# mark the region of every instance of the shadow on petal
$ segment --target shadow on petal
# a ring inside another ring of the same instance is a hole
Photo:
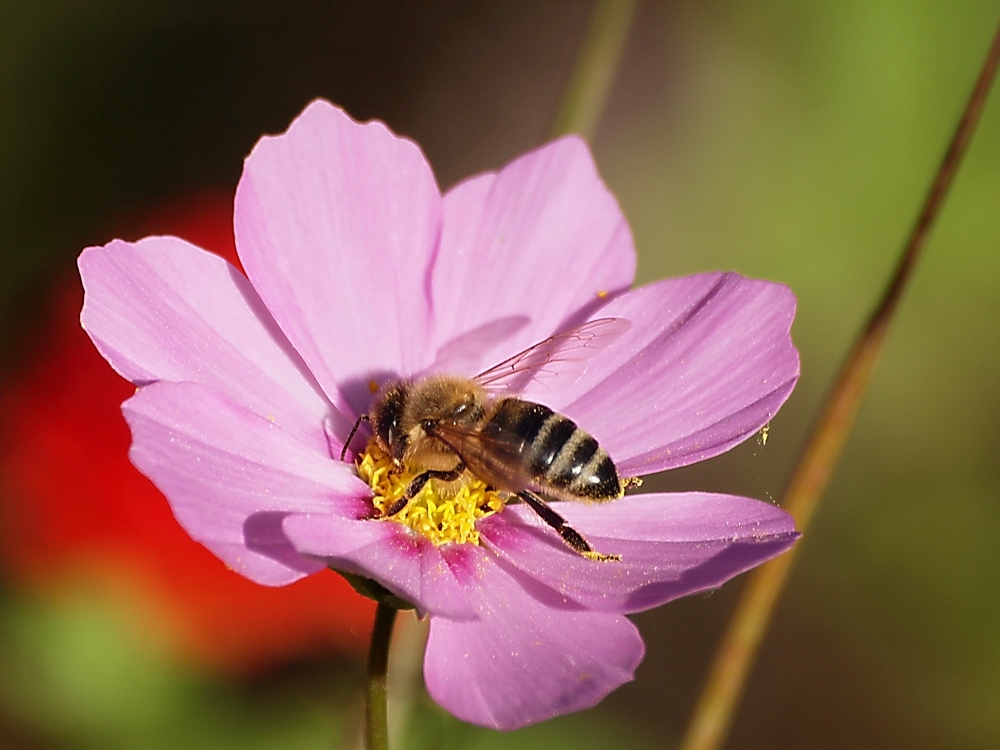
[[[308,573],[315,572],[315,561],[308,559],[298,552],[286,535],[282,527],[283,521],[291,513],[283,511],[262,511],[248,516],[243,523],[243,537],[247,549],[280,563],[292,569]]]
[[[276,345],[311,388],[325,400],[333,411],[339,412],[330,400],[330,396],[324,392],[323,388],[301,356],[288,340],[286,336],[244,274],[229,262],[226,270],[233,283],[235,289]]]
[[[524,315],[510,315],[485,323],[453,337],[439,347],[434,362],[422,375],[437,373],[472,376],[482,370],[492,366],[507,357],[497,354],[497,362],[487,362],[483,360],[484,352],[490,352],[496,349],[504,351],[503,344],[530,324],[530,318]]]
[[[505,573],[520,586],[523,591],[533,599],[551,609],[567,611],[585,611],[591,609],[568,597],[527,572],[520,569],[501,557],[497,556],[494,561],[498,568]]]
[[[340,391],[353,410],[349,418],[351,422],[360,415],[368,413],[375,395],[382,386],[387,382],[399,379],[403,376],[396,372],[385,370],[369,372],[367,376],[347,378],[339,384]],[[340,439],[346,438],[346,433],[341,436],[336,436]]]

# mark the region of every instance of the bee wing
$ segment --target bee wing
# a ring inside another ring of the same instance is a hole
[[[631,321],[621,318],[601,318],[589,321],[575,328],[556,334],[477,375],[473,380],[489,390],[496,392],[521,392],[532,379],[550,386],[557,379],[562,383],[573,382],[581,375],[591,357],[615,341],[631,327]]]
[[[525,448],[524,441],[512,434],[508,440],[500,436],[485,435],[481,432],[470,427],[441,423],[435,429],[435,436],[444,442],[461,457],[470,471],[482,481],[496,489],[511,492],[517,492],[529,486],[530,478],[524,469],[521,454]]]
[[[517,333],[531,322],[528,317],[517,315],[504,317],[479,326],[446,342],[438,351],[435,361],[427,371],[434,373],[453,373],[470,372],[482,364],[480,357],[483,339],[497,344],[501,343]]]

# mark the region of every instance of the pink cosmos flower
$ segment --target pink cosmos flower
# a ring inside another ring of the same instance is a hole
[[[596,561],[577,555],[523,505],[511,505],[477,520],[474,541],[438,544],[406,525],[377,517],[370,487],[339,454],[352,424],[370,405],[379,383],[441,370],[469,377],[560,331],[597,317],[625,318],[632,325],[616,342],[595,354],[577,379],[528,382],[521,395],[567,415],[601,442],[625,477],[656,472],[715,456],[747,438],[770,420],[795,386],[800,364],[789,334],[796,300],[785,286],[720,272],[667,280],[630,290],[636,262],[630,230],[582,140],[568,136],[521,157],[498,172],[474,176],[442,195],[420,148],[376,122],[359,124],[325,101],[315,101],[280,136],[263,138],[247,159],[235,200],[235,239],[246,277],[225,261],[175,237],[154,237],[86,249],[78,260],[86,294],[81,323],[112,366],[139,388],[122,406],[132,432],[131,461],[164,492],[180,524],[228,565],[259,584],[281,586],[328,566],[375,581],[431,618],[423,672],[430,695],[456,716],[473,723],[507,730],[588,707],[631,678],[645,651],[639,633],[625,615],[713,587],[790,547],[797,535],[791,517],[771,505],[745,498],[706,493],[638,494],[603,504],[559,503],[559,512],[602,553],[622,556],[620,561]]]

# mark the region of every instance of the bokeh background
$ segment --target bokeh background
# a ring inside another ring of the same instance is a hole
[[[359,118],[378,118],[421,143],[443,187],[504,162],[543,141],[587,21],[591,4],[571,1],[267,2],[263,0],[0,0],[0,748],[320,748],[356,746],[361,665],[372,609],[329,573],[274,592],[244,582],[177,530],[161,497],[123,458],[129,439],[116,407],[131,391],[94,354],[75,323],[81,297],[73,260],[85,245],[169,231],[231,256],[230,201],[244,158],[260,134],[280,132],[310,99],[324,95]],[[607,109],[593,143],[599,166],[633,226],[639,252],[639,281],[720,268],[787,282],[801,302],[794,333],[802,354],[803,379],[763,442],[754,438],[726,456],[651,480],[656,489],[710,489],[775,500],[832,373],[883,286],[974,79],[1000,11],[996,0],[841,0],[837,2],[646,0],[640,6]],[[798,562],[735,723],[731,748],[989,748],[1000,744],[1000,101],[991,101],[925,258],[902,305],[870,397]],[[649,648],[636,680],[591,711],[506,736],[462,725],[415,692],[403,748],[663,748],[679,739],[740,583],[635,617]],[[402,638],[419,639],[419,627],[404,621]]]

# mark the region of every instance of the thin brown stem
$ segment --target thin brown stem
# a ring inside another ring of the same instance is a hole
[[[929,237],[985,104],[1000,58],[1000,30],[998,26],[975,86],[904,249],[891,282],[846,359],[804,446],[785,490],[782,506],[795,518],[799,530],[805,532],[828,483],[848,437],[869,384],[895,310]],[[682,750],[716,750],[723,743],[752,665],[800,544],[784,555],[758,568],[749,578],[716,655],[715,660],[681,746]]]
[[[367,667],[367,689],[365,750],[388,750],[387,693],[387,676],[389,648],[393,627],[398,610],[391,606],[379,601],[376,611]]]

